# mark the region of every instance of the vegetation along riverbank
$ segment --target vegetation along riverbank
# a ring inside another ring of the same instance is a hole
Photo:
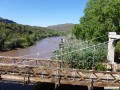
[[[59,36],[61,33],[58,31],[57,31],[50,29],[41,27],[33,26],[18,24],[17,23],[7,19],[0,18],[0,51],[4,51],[18,48],[22,48],[30,46],[36,43],[36,41],[37,41],[46,37],[57,36]]]

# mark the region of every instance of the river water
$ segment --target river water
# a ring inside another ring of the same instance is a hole
[[[59,48],[59,44],[61,39],[61,37],[49,37],[44,39],[43,39],[39,41],[34,45],[26,48],[14,50],[4,52],[0,52],[0,56],[8,56],[19,57],[34,58],[43,58],[48,59],[54,54],[52,52],[57,49]]]

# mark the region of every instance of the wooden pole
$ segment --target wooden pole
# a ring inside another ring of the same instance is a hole
[[[93,78],[91,78],[90,85],[90,90],[93,90]]]
[[[90,87],[91,86],[88,86],[88,90],[91,90]]]

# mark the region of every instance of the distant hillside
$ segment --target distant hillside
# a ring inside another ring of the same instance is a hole
[[[11,23],[17,23],[11,20],[5,19],[0,17],[0,22]]]
[[[56,36],[60,35],[58,33],[58,31],[53,30],[46,28],[41,27],[33,26],[18,24],[13,21],[6,19],[0,18],[0,51],[4,51],[18,48],[28,47],[36,43],[36,41],[46,37]]]
[[[66,31],[71,31],[74,26],[74,24],[69,23],[67,24],[61,24],[49,26],[47,26],[47,28],[55,30]]]

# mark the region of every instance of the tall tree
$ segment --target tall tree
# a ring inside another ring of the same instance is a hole
[[[75,34],[77,38],[84,39],[92,39],[96,38],[100,36],[106,35],[106,37],[102,38],[96,41],[101,41],[101,42],[105,40],[106,39],[108,32],[113,31],[118,32],[116,33],[120,34],[120,0],[89,0],[84,11],[85,14],[84,15],[80,20],[79,28],[76,28],[76,25],[75,28],[73,30],[73,34]]]

